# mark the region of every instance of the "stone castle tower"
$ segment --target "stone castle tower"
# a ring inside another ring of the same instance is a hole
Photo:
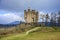
[[[26,23],[37,23],[38,21],[38,11],[32,10],[31,11],[29,7],[28,10],[24,10],[24,18]]]

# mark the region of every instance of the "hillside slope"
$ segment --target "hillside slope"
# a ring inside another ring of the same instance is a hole
[[[39,33],[33,33],[28,35],[22,34],[18,34],[10,36],[0,39],[1,40],[60,40],[60,32],[55,32],[51,33],[53,32],[47,33],[43,33],[37,32]]]
[[[30,32],[30,33],[26,35],[26,33],[16,34],[11,35],[7,37],[1,38],[0,40],[60,40],[60,32],[43,32],[37,31],[39,32],[35,31],[33,31],[39,29],[39,27],[38,27],[33,29],[32,28],[33,32]],[[28,32],[31,30],[27,31]]]

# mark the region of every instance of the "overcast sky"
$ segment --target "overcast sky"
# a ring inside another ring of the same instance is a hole
[[[56,12],[56,11],[60,11],[60,0],[0,0],[0,14],[2,14],[0,15],[0,19],[2,19],[0,20],[1,22],[0,23],[4,21],[4,22],[6,22],[5,16],[8,19],[6,16],[8,15],[4,16],[5,14],[9,14],[10,16],[8,16],[10,18],[10,20],[7,21],[8,22],[9,21],[9,22],[12,21],[11,19],[12,17],[10,17],[11,16],[11,12],[12,14],[15,14],[13,15],[14,17],[18,16],[21,19],[15,18],[13,21],[17,21],[15,19],[18,19],[17,22],[18,20],[23,20],[23,13],[24,13],[24,9],[27,9],[29,7],[32,9],[38,10],[39,12],[42,12],[42,13],[50,13],[50,12]],[[3,21],[1,21],[1,20],[3,20]],[[1,15],[3,15],[1,16]],[[15,16],[15,15],[17,15]]]

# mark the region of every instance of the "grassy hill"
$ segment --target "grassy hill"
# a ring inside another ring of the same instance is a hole
[[[13,34],[9,36],[2,38],[0,40],[60,40],[60,32],[54,31],[55,32],[50,31],[52,32],[42,32],[37,30],[38,29],[40,28],[38,26],[37,28],[31,29],[32,30],[34,31],[30,32],[29,31],[30,31],[30,30],[28,31],[27,32],[29,32],[30,33],[28,34],[27,35],[25,31],[25,33],[15,34]],[[44,31],[47,29],[48,31],[48,28],[45,28],[44,27]],[[37,31],[35,31],[36,29]],[[50,29],[51,29],[51,28],[50,27]]]

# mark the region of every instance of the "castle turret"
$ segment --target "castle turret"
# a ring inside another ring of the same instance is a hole
[[[25,22],[28,23],[37,23],[38,21],[38,12],[37,12],[34,10],[30,10],[30,9],[29,7],[27,12],[27,10],[24,10],[24,14]]]

